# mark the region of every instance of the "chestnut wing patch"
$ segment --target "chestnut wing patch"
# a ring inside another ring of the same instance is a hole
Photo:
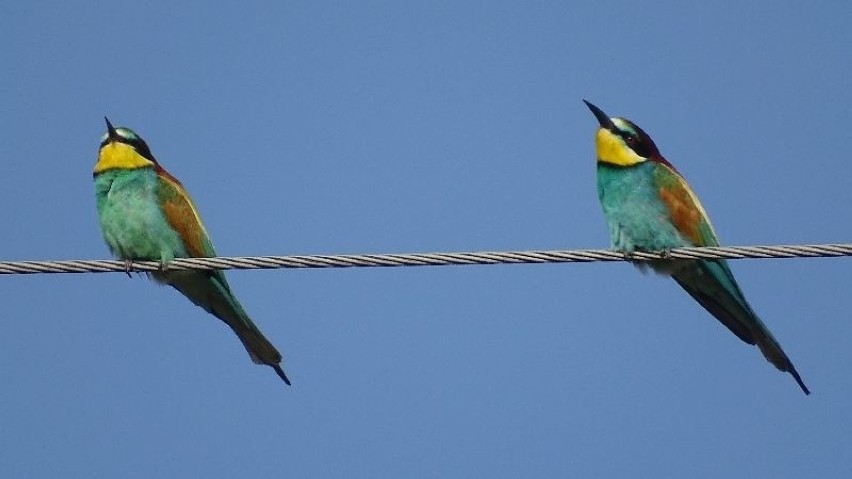
[[[696,246],[718,246],[719,242],[707,215],[701,204],[684,179],[673,169],[663,164],[658,164],[655,176],[655,182],[658,188],[660,199],[667,209],[671,220],[678,231]]]
[[[159,166],[157,172],[159,183],[158,194],[162,210],[168,222],[178,233],[183,241],[188,253],[193,257],[210,257],[216,255],[209,237],[192,200],[179,181]]]

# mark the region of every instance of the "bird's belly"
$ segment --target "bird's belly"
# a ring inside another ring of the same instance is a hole
[[[629,252],[636,251],[659,251],[678,247],[689,246],[689,244],[665,216],[654,211],[645,211],[639,212],[635,211],[626,213],[620,212],[608,216],[608,221],[613,249]]]
[[[185,249],[177,234],[168,223],[152,195],[139,192],[110,191],[99,215],[105,240],[114,254],[123,259],[168,261],[174,258],[187,256]]]
[[[622,221],[610,221],[610,228],[612,239],[612,248],[629,253],[637,251],[666,251],[673,248],[687,246],[678,232],[667,224],[656,221],[637,222],[635,218],[622,218]],[[635,260],[632,264],[644,272],[649,268],[659,275],[673,275],[689,267],[692,260],[661,259],[659,260]]]
[[[629,253],[636,251],[662,251],[685,246],[691,246],[690,242],[678,231],[648,174],[641,169],[627,170],[611,170],[599,168],[599,195],[608,226],[613,249]],[[648,262],[637,262],[637,266],[648,266],[660,273],[671,274],[675,272],[683,265],[679,262],[665,261],[652,261]]]
[[[652,183],[646,177],[635,172],[624,171],[617,175],[599,175],[599,196],[609,229],[613,249],[629,252],[638,250],[642,251],[661,250],[691,245],[678,231]]]

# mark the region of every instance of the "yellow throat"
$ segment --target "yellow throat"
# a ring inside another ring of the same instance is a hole
[[[599,162],[620,166],[632,166],[646,161],[647,159],[640,156],[625,144],[623,139],[619,136],[604,128],[599,128],[596,134],[596,142],[597,158]]]
[[[128,170],[154,166],[153,162],[139,154],[134,148],[127,144],[117,141],[112,141],[101,147],[98,157],[98,160],[94,168],[94,175],[110,169],[121,169]]]

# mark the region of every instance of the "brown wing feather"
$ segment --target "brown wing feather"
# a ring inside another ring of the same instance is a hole
[[[158,193],[161,207],[169,223],[178,233],[183,241],[188,253],[193,257],[208,257],[215,256],[215,251],[195,206],[192,200],[181,183],[164,169],[158,165],[157,170],[160,185]]]
[[[718,246],[718,240],[703,207],[684,179],[673,169],[660,163],[656,176],[656,180],[659,191],[659,197],[668,210],[670,218],[676,229],[696,246]]]

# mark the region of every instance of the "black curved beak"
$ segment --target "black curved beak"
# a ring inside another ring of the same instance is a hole
[[[108,131],[108,139],[112,141],[113,140],[118,140],[119,137],[115,129],[107,117],[104,117]]]
[[[591,111],[599,122],[600,126],[605,129],[612,131],[616,131],[616,128],[610,117],[604,113],[601,109],[596,106],[588,101],[582,100]]]

